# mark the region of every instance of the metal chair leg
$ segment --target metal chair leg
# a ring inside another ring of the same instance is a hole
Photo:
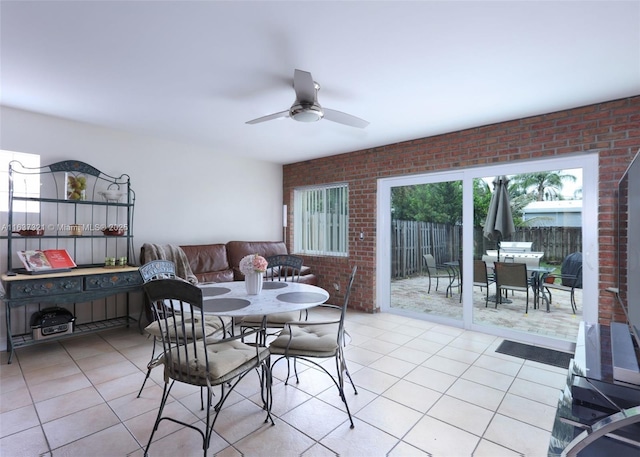
[[[151,359],[147,365],[147,372],[137,396],[137,398],[140,398],[143,389],[147,381],[150,376],[151,371],[155,366],[154,362],[157,362],[157,359],[155,355],[156,345],[156,339],[154,336],[153,342],[152,355]]]

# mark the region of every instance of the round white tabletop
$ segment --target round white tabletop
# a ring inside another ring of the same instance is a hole
[[[235,281],[219,283],[203,283],[198,285],[203,291],[204,313],[225,316],[267,315],[275,313],[297,311],[310,308],[326,302],[329,298],[329,292],[319,287],[306,284],[291,282],[265,281],[261,292],[257,295],[251,295],[247,294],[244,281]]]

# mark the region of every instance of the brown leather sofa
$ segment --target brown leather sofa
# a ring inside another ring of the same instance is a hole
[[[258,254],[266,258],[272,255],[288,254],[287,248],[284,242],[260,241],[231,241],[225,244],[208,244],[180,246],[185,253],[193,272],[200,282],[220,282],[244,280],[244,276],[239,269],[240,260],[247,255]],[[308,266],[303,266],[301,271],[300,282],[315,285],[317,284],[317,278]]]

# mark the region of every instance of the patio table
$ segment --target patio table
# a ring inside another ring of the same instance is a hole
[[[541,267],[528,267],[527,270],[530,274],[531,280],[531,285],[534,292],[534,309],[537,309],[539,306],[541,298],[546,304],[546,311],[550,313],[550,301],[544,292],[544,286],[543,288],[544,280],[549,274],[555,270],[553,268]]]
[[[452,291],[453,287],[457,285],[461,288],[462,286],[462,275],[460,269],[460,265],[459,261],[450,261],[442,263],[446,267],[449,274],[449,283],[447,287],[445,295],[453,297],[453,293]],[[458,279],[458,284],[455,284],[456,279]]]

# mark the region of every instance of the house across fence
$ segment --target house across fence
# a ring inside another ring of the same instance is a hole
[[[392,220],[392,278],[397,279],[425,273],[425,267],[423,259],[423,254],[431,254],[439,264],[460,259],[462,250],[462,226],[458,225],[442,224],[425,222]],[[516,231],[508,241],[531,243],[531,250],[535,251],[544,252],[542,262],[559,265],[566,256],[575,252],[582,252],[582,227],[516,227]],[[474,227],[474,258],[480,259],[487,251],[497,249],[496,242],[486,239],[483,235],[482,227]]]

